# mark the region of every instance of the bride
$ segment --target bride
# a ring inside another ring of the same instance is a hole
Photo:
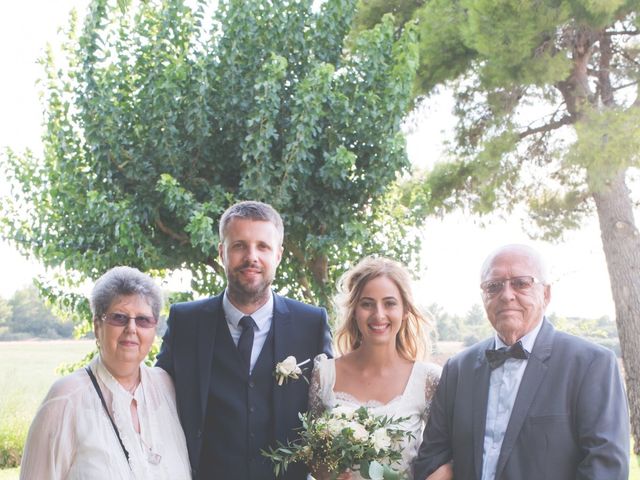
[[[340,282],[340,292],[336,299],[339,315],[339,326],[336,336],[337,350],[341,356],[334,360],[322,355],[316,358],[309,395],[309,406],[313,415],[338,406],[356,409],[364,405],[373,414],[409,418],[400,426],[413,433],[413,438],[405,438],[401,447],[402,457],[400,463],[392,466],[408,479],[412,479],[412,463],[417,454],[432,398],[439,380],[441,368],[435,364],[419,361],[427,347],[426,319],[414,305],[410,287],[410,277],[406,269],[398,262],[385,258],[366,257],[344,275]],[[451,480],[451,466],[445,465],[433,474],[444,480]],[[357,471],[347,471],[338,476],[340,480],[358,480],[362,478]],[[314,472],[315,477],[323,480],[329,477],[326,472]]]

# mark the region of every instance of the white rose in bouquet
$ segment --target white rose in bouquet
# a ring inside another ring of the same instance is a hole
[[[347,421],[342,418],[330,418],[327,423],[327,428],[330,433],[335,436],[341,433],[343,429],[347,427],[348,425]]]
[[[372,437],[372,441],[374,448],[378,451],[390,448],[391,446],[391,439],[388,434],[386,428],[378,428],[373,432]]]
[[[355,409],[345,406],[336,406],[332,411],[332,416],[338,417],[342,417],[346,419],[351,419],[353,418],[355,413]]]
[[[353,437],[355,441],[362,442],[367,441],[369,437],[369,434],[365,427],[358,422],[352,421],[347,424],[347,427],[351,429],[353,433]]]

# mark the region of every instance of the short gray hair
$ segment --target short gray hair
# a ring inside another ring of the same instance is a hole
[[[487,274],[494,261],[497,257],[507,253],[516,254],[527,257],[537,272],[540,277],[539,279],[543,284],[548,285],[549,283],[549,278],[547,265],[542,256],[536,249],[528,245],[522,244],[507,244],[509,245],[504,245],[493,251],[485,260],[481,268],[480,275],[481,282],[484,281]]]
[[[151,306],[154,317],[158,320],[163,303],[163,296],[160,288],[151,277],[135,268],[124,266],[116,266],[104,273],[95,283],[90,296],[90,305],[94,321],[99,321],[107,311],[115,299],[121,296],[138,295],[142,296]]]
[[[270,205],[256,201],[243,201],[230,206],[222,215],[219,224],[219,235],[220,243],[224,242],[227,227],[231,221],[236,218],[245,219],[256,221],[266,221],[271,223],[275,226],[280,238],[280,244],[282,244],[284,236],[284,225],[280,214]]]

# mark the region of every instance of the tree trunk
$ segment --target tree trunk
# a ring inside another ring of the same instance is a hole
[[[630,409],[632,434],[635,441],[635,455],[640,454],[640,353],[640,288],[640,236],[634,221],[633,205],[625,181],[625,170],[612,174],[604,184],[590,177],[589,182],[598,213],[603,248],[610,277],[610,281],[616,314],[616,321],[624,365],[627,393]]]

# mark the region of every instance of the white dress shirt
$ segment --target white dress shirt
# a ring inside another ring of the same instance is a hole
[[[482,480],[495,480],[497,464],[505,434],[519,388],[528,360],[508,358],[505,363],[491,371],[483,449],[483,457]],[[520,339],[525,351],[531,353],[535,340],[542,325],[542,318],[537,326],[530,332]],[[496,333],[495,338],[495,348],[508,347]]]
[[[254,312],[250,314],[256,324],[257,328],[254,331],[254,338],[251,355],[250,366],[250,372],[253,370],[270,330],[273,316],[273,308],[274,303],[273,294],[270,294],[267,302]],[[239,326],[240,319],[247,315],[235,307],[228,298],[227,290],[225,289],[223,300],[223,309],[226,321],[233,340],[237,347],[239,340],[243,328]]]

